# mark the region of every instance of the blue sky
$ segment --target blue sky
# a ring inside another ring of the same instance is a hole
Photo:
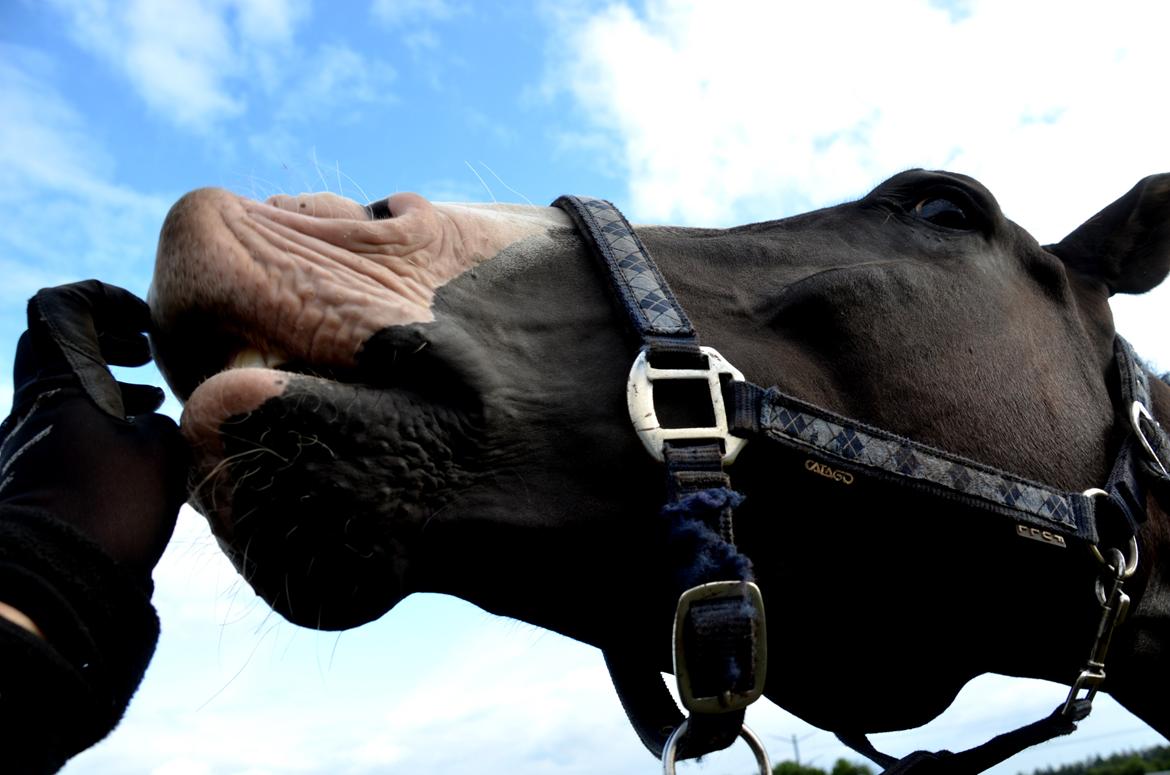
[[[10,364],[27,297],[41,286],[93,276],[146,293],[159,226],[170,204],[189,189],[216,184],[249,195],[328,190],[365,200],[408,189],[439,200],[548,202],[564,192],[612,198],[636,220],[715,226],[777,217],[852,198],[906,166],[943,167],[977,176],[996,193],[1006,213],[1043,241],[1055,241],[1148,173],[1170,170],[1170,109],[1163,98],[1170,57],[1162,39],[1170,19],[1162,3],[1038,3],[952,2],[698,3],[459,2],[455,0],[374,0],[370,2],[3,0],[0,14],[0,361]],[[414,597],[376,623],[339,636],[297,629],[267,611],[234,576],[198,516],[187,510],[156,577],[164,631],[158,654],[125,723],[107,741],[72,762],[65,772],[170,775],[260,775],[264,773],[644,773],[656,768],[627,727],[596,651],[520,623],[497,619],[459,601]],[[975,682],[946,715],[923,731],[881,740],[893,751],[968,745],[1048,712],[1064,695],[1055,685],[990,678]],[[1159,740],[1107,701],[1079,733],[1002,767],[1002,774]],[[1115,304],[1119,327],[1146,357],[1168,370],[1166,288]],[[776,759],[791,754],[790,735],[802,737],[802,756],[825,766],[845,752],[827,735],[768,705],[748,715]],[[688,769],[717,775],[751,771],[747,751],[733,751]],[[11,380],[0,377],[0,402],[10,403]]]

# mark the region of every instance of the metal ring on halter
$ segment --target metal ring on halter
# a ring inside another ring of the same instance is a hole
[[[771,775],[772,767],[767,753],[761,741],[745,723],[740,730],[740,736],[749,746],[755,756],[759,769],[760,775]],[[662,757],[664,775],[676,775],[675,762],[678,744],[687,729],[689,719],[685,719],[668,738]]]
[[[1141,424],[1143,420],[1156,427],[1157,423],[1148,409],[1140,401],[1133,401],[1130,418],[1132,427],[1141,445],[1152,460],[1158,467],[1164,476],[1170,476],[1170,472],[1159,458],[1150,441],[1145,434]]]
[[[1139,556],[1136,536],[1130,536],[1128,543],[1128,554],[1117,550],[1122,556],[1124,561],[1124,567],[1118,567],[1109,562],[1096,544],[1090,544],[1089,548],[1096,559],[1103,565],[1116,573],[1120,573],[1120,579],[1127,579],[1133,576],[1138,564]],[[1092,498],[1103,497],[1109,499],[1109,493],[1099,488],[1091,488],[1083,493],[1084,497]]]

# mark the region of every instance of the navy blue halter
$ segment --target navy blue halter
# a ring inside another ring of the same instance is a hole
[[[651,454],[666,464],[668,501],[662,512],[671,522],[671,542],[683,547],[681,575],[687,577],[676,618],[675,665],[681,699],[691,714],[685,723],[655,668],[614,650],[605,654],[619,696],[642,742],[673,771],[673,757],[690,758],[727,747],[742,733],[754,747],[758,744],[742,724],[745,706],[762,694],[766,656],[763,602],[753,581],[750,561],[734,547],[733,513],[743,496],[733,490],[724,468],[747,438],[780,445],[806,454],[809,471],[843,481],[867,476],[914,488],[945,500],[1016,521],[1018,534],[1050,543],[1083,542],[1101,562],[1107,575],[1097,593],[1103,609],[1101,628],[1086,670],[1077,678],[1066,702],[1047,718],[961,754],[918,752],[900,761],[876,751],[863,736],[839,735],[842,741],[898,775],[930,767],[932,772],[976,772],[998,763],[1029,746],[1075,730],[1104,678],[1104,660],[1111,631],[1124,617],[1129,602],[1121,587],[1137,566],[1137,526],[1146,519],[1147,494],[1151,489],[1164,502],[1170,502],[1170,439],[1151,415],[1148,377],[1128,343],[1116,336],[1115,360],[1120,378],[1119,412],[1127,430],[1105,487],[1080,493],[1053,488],[835,414],[777,390],[750,384],[716,352],[700,346],[697,333],[647,250],[621,213],[606,200],[565,195],[552,203],[569,214],[602,267],[641,347],[628,385],[632,422]],[[662,431],[653,408],[652,384],[656,379],[709,379],[716,427]],[[1130,538],[1127,550],[1100,547],[1102,522],[1117,524]],[[720,558],[715,563],[694,560],[701,553]],[[696,589],[720,590],[696,601]],[[702,572],[687,572],[690,565],[703,566]]]

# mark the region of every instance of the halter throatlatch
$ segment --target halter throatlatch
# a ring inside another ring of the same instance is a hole
[[[801,452],[810,471],[842,481],[863,477],[905,485],[948,501],[1015,520],[1019,535],[1051,543],[1083,542],[1097,559],[1102,570],[1094,585],[1102,616],[1085,666],[1074,681],[1066,701],[1049,716],[962,753],[919,751],[900,760],[877,751],[863,734],[838,730],[840,740],[886,769],[884,775],[982,771],[1035,744],[1075,731],[1105,678],[1105,660],[1114,631],[1124,620],[1131,602],[1123,587],[1138,565],[1137,529],[1146,518],[1148,494],[1170,505],[1170,439],[1151,414],[1148,378],[1127,341],[1115,336],[1115,361],[1121,386],[1118,414],[1127,430],[1105,486],[1077,494],[1037,483],[838,415],[778,391],[753,385],[714,350],[699,346],[697,334],[650,255],[621,213],[605,200],[565,196],[552,203],[569,214],[604,269],[641,345],[626,387],[632,423],[648,452],[667,467],[667,503],[664,507],[681,593],[675,617],[674,664],[681,700],[691,715],[685,721],[653,665],[620,651],[604,653],[618,694],[639,737],[673,774],[675,759],[693,758],[729,746],[741,735],[752,746],[763,773],[771,772],[763,747],[742,721],[745,707],[762,694],[766,664],[764,608],[748,559],[734,546],[733,513],[744,497],[732,489],[724,469],[751,437]],[[663,428],[654,405],[653,383],[664,379],[706,382],[714,424],[696,428]]]

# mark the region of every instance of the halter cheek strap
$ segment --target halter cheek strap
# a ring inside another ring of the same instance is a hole
[[[733,490],[724,468],[744,441],[731,437],[723,395],[724,382],[744,378],[714,351],[700,346],[693,326],[646,249],[624,217],[611,203],[600,199],[566,196],[553,203],[570,215],[608,279],[639,346],[627,386],[631,420],[649,453],[664,464],[666,501],[662,511],[679,594],[673,637],[674,667],[680,698],[690,715],[685,721],[662,681],[660,672],[651,658],[621,649],[604,653],[618,694],[641,741],[673,771],[675,759],[693,758],[730,746],[741,734],[750,744],[757,740],[743,724],[744,709],[763,693],[766,664],[766,632],[763,603],[749,559],[740,553],[734,543],[734,511],[744,497]],[[669,380],[706,381],[714,428],[663,428],[654,405],[654,383]],[[768,763],[762,747],[754,745],[763,765]]]

